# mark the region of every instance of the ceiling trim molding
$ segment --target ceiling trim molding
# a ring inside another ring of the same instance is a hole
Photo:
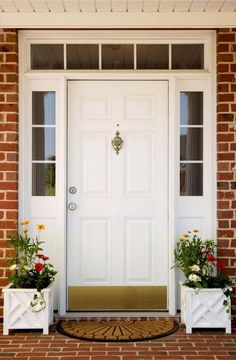
[[[208,28],[210,29],[222,27],[235,27],[236,21],[236,12],[220,13],[127,13],[80,13],[82,12],[74,13],[36,13],[19,13],[2,12],[0,15],[0,28],[17,28],[21,29],[38,28],[48,28],[53,29],[57,28],[78,29],[92,28],[101,29],[111,28],[118,29],[125,28],[129,29],[134,28],[145,29],[170,28]]]

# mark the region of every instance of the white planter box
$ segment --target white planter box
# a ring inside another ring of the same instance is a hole
[[[31,308],[30,303],[33,299],[34,294],[37,293],[37,289],[19,289],[11,288],[12,283],[3,289],[4,305],[4,318],[3,335],[8,335],[10,329],[43,329],[43,334],[49,334],[49,325],[53,323],[53,293],[51,285],[45,289],[43,289],[44,295],[44,299],[46,303],[46,308],[38,312],[33,312]]]
[[[227,306],[226,308],[223,304],[223,302],[226,298],[224,294],[222,289],[202,289],[198,290],[181,285],[181,323],[184,323],[186,326],[186,333],[192,333],[192,328],[225,328],[226,333],[231,334],[231,313],[226,313]]]

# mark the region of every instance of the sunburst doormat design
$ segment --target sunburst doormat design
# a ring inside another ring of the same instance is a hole
[[[74,320],[62,321],[58,323],[57,328],[59,332],[70,337],[74,338],[94,341],[119,342],[140,341],[153,339],[167,336],[177,331],[179,327],[177,322],[172,320],[158,319],[153,320],[101,320],[97,321],[95,320],[88,321],[84,320],[80,321]]]

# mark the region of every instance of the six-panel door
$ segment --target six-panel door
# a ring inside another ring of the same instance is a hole
[[[68,81],[68,216],[67,263],[68,309],[73,310],[97,308],[122,308],[167,308],[168,244],[167,210],[168,156],[167,134],[168,126],[168,83],[164,81]],[[112,140],[115,135],[118,130],[124,144],[118,155],[112,146]],[[136,298],[154,298],[154,302],[146,305],[136,299]],[[95,303],[90,303],[92,297]]]

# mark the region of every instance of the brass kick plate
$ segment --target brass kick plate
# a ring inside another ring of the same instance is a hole
[[[167,310],[167,286],[68,286],[68,311],[102,310],[162,310],[160,311]]]

